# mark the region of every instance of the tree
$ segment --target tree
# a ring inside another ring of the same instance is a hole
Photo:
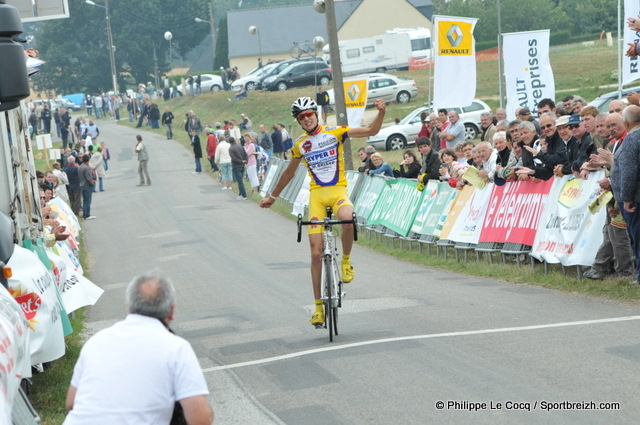
[[[169,31],[173,32],[172,49],[182,57],[209,33],[209,27],[193,22],[196,15],[206,16],[208,2],[204,0],[138,0],[134,2],[110,1],[111,27],[116,48],[115,55],[119,91],[135,83],[152,81],[155,67],[153,59],[155,47],[160,72],[166,72],[169,66],[168,43],[164,38],[164,32]],[[59,92],[105,92],[111,89],[111,75],[104,9],[75,0],[69,2],[70,18],[44,22],[36,33],[36,43],[42,57],[47,63],[34,81],[38,90],[55,90]]]

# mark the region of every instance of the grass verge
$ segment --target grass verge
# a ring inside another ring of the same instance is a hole
[[[41,425],[58,425],[62,424],[66,416],[65,403],[67,391],[70,383],[74,368],[85,340],[84,334],[86,317],[86,308],[81,308],[70,315],[73,333],[65,337],[66,352],[63,357],[53,362],[51,367],[40,373],[35,372],[33,376],[29,387],[28,398],[41,419]],[[80,248],[80,260],[86,277],[90,279],[87,266],[87,252]],[[80,247],[84,246],[81,234],[80,241]]]

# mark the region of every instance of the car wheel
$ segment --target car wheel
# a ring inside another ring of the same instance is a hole
[[[221,86],[217,85],[213,85],[212,87],[211,85],[211,91],[213,92],[217,92],[221,91]]]
[[[319,81],[319,84],[323,86],[325,86],[329,84],[330,83],[330,79],[326,76],[322,76]]]
[[[401,91],[403,92],[398,93],[396,99],[398,104],[399,103],[409,103],[411,99],[411,94],[405,91]]]
[[[254,91],[256,88],[256,84],[253,82],[248,82],[245,87],[247,91]]]
[[[393,150],[398,150],[403,149],[406,145],[406,139],[403,135],[399,134],[393,134],[387,139],[386,146],[386,150],[390,151]]]
[[[284,82],[279,82],[276,86],[278,91],[283,91],[287,90],[287,84]]]
[[[471,124],[465,124],[465,140],[472,140],[476,138],[479,132],[478,128],[475,125]]]

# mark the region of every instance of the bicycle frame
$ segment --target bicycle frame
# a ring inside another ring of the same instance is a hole
[[[351,220],[331,220],[331,209],[327,207],[327,217],[321,220],[302,221],[302,216],[298,214],[298,234],[297,241],[301,242],[301,229],[303,225],[323,225],[323,255],[322,298],[324,306],[324,312],[325,316],[324,327],[329,329],[329,340],[333,341],[334,335],[338,335],[338,328],[337,324],[338,310],[342,305],[342,284],[337,263],[337,254],[336,236],[332,230],[332,225],[337,224],[352,224],[354,227],[354,240],[357,240],[357,225],[355,213],[353,215]]]

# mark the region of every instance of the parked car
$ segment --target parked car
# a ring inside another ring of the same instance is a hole
[[[589,105],[597,107],[601,112],[608,112],[608,108],[611,101],[618,99],[618,91],[613,91],[599,96],[595,99],[590,102]],[[621,99],[624,103],[628,103],[626,98],[628,94],[632,92],[636,92],[640,93],[640,87],[636,86],[622,90],[622,95]]]
[[[423,111],[432,112],[431,106],[424,106],[416,109],[402,119],[398,124],[389,126],[381,129],[375,136],[370,136],[366,143],[373,146],[377,149],[390,150],[404,149],[409,144],[414,144],[418,134],[422,126],[420,116]],[[460,116],[460,121],[464,124],[466,135],[465,140],[471,140],[476,138],[480,131],[480,117],[483,112],[491,112],[490,107],[485,103],[477,99],[469,106],[461,108],[457,107],[451,108],[445,108],[449,111],[454,110],[458,112]]]
[[[236,91],[240,91],[240,85],[243,85],[247,91],[253,91],[259,88],[260,81],[269,74],[277,67],[279,63],[278,62],[265,65],[260,68],[256,68],[240,78],[234,81],[231,85],[232,90]]]
[[[259,81],[257,85],[257,89],[263,89],[262,82],[267,78],[279,74],[286,68],[292,64],[299,63],[307,62],[316,63],[320,66],[326,67],[327,63],[320,57],[307,57],[309,58],[294,59],[277,62],[276,66],[266,71]]]
[[[221,77],[217,75],[211,74],[201,74],[201,89],[203,93],[210,91],[215,92],[222,90],[223,86]],[[186,93],[183,90],[182,85],[178,85],[177,90],[182,94]],[[184,83],[187,85],[187,91],[190,95],[190,85],[186,83],[187,78]],[[194,90],[196,89],[195,80],[196,76],[194,74],[194,85],[193,83]]]
[[[367,106],[372,106],[377,99],[383,99],[387,102],[408,103],[413,97],[417,96],[418,92],[417,86],[414,80],[401,77],[389,74],[381,73],[371,73],[355,76],[349,78],[369,78],[368,89]],[[328,92],[330,99],[330,105],[334,105],[334,90],[330,89]]]
[[[279,73],[266,78],[262,82],[263,89],[273,91],[277,90],[282,91],[295,86],[302,86],[315,84],[322,85],[328,85],[332,79],[332,75],[329,67],[325,64],[312,61],[305,61],[290,64]]]
[[[60,99],[55,99],[50,101],[52,109],[63,107],[69,110],[70,111],[77,111],[81,109],[80,107],[70,100],[65,98],[58,98]]]

